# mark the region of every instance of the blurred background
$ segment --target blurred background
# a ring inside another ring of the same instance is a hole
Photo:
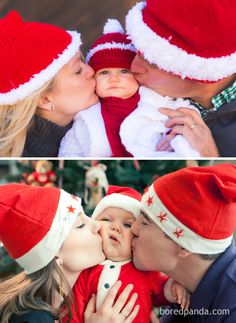
[[[85,55],[89,47],[96,38],[101,35],[104,24],[108,18],[114,18],[119,19],[124,27],[125,16],[130,8],[138,1],[136,0],[111,0],[107,1],[97,0],[0,0],[0,19],[7,14],[12,9],[19,11],[26,21],[36,21],[50,23],[64,28],[68,30],[77,30],[82,33],[83,45],[82,50]]]
[[[91,215],[96,205],[105,194],[109,184],[132,187],[143,193],[144,189],[148,186],[158,177],[185,167],[194,166],[214,165],[214,164],[227,162],[236,164],[236,160],[225,161],[223,160],[202,160],[198,161],[190,160],[105,160],[98,161],[80,160],[22,160],[18,161],[14,160],[0,160],[0,185],[10,182],[23,183],[36,186],[54,186],[59,187],[82,198],[83,206],[87,215]],[[21,270],[21,268],[9,256],[0,242],[0,279]]]

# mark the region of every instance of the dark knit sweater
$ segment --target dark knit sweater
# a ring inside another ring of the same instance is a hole
[[[51,313],[44,311],[36,310],[32,310],[20,316],[14,315],[11,318],[9,322],[10,323],[54,323],[54,321],[53,317]]]
[[[233,100],[232,102],[225,104],[218,110],[208,115],[208,116],[203,119],[210,129],[217,146],[221,158],[222,157],[236,157],[236,100]]]
[[[35,115],[31,126],[27,134],[26,140],[23,152],[22,157],[57,157],[60,144],[62,139],[66,133],[72,126],[72,122],[68,125],[64,127],[59,126],[56,124],[39,116]]]

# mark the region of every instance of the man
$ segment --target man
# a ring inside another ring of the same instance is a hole
[[[177,306],[163,311],[161,322],[186,322],[229,323],[236,322],[236,248],[232,238],[236,225],[236,166],[229,164],[214,166],[185,168],[159,178],[150,186],[142,198],[142,214],[131,227],[135,237],[133,241],[133,258],[135,266],[142,270],[162,271],[180,283],[192,293],[189,311],[183,311]]]
[[[161,111],[171,118],[166,125],[173,129],[169,137],[170,140],[175,134],[182,134],[203,157],[226,156],[231,157],[236,155],[236,148],[234,137],[236,127],[236,35],[234,31],[236,27],[235,17],[236,11],[236,2],[232,0],[198,0],[194,1],[184,0],[150,0],[143,3],[138,3],[130,10],[126,18],[126,25],[127,31],[138,52],[132,64],[131,69],[140,83],[149,87],[161,94],[176,97],[189,98],[201,113],[203,121],[196,112],[183,109],[176,111],[165,109]],[[158,146],[158,150],[165,150],[166,141]]]

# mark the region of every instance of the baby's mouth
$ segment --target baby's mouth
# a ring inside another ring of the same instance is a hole
[[[109,235],[109,238],[113,241],[117,243],[120,243],[119,239],[114,235],[110,234],[112,235]]]

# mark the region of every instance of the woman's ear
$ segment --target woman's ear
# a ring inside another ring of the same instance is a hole
[[[51,96],[47,94],[46,94],[41,97],[40,98],[38,102],[38,107],[42,109],[50,111],[54,110],[54,106],[52,102]]]
[[[56,255],[56,261],[57,265],[61,268],[63,267],[63,261],[61,257],[62,256]]]

